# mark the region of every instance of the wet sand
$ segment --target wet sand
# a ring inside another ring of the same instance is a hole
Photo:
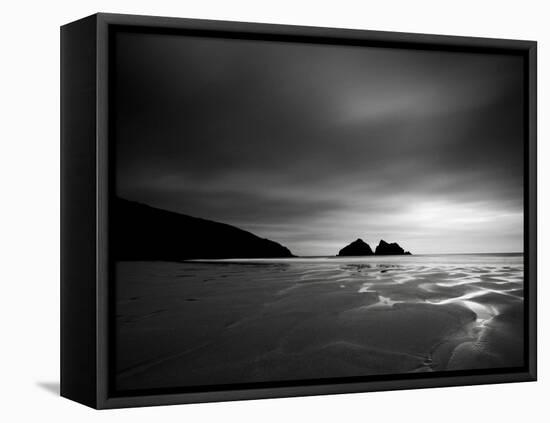
[[[523,259],[467,263],[426,262],[410,258],[399,262],[390,260],[366,262],[360,260],[276,261],[219,262],[215,263],[121,262],[117,264],[116,343],[116,389],[143,389],[368,375],[521,366],[523,362]]]

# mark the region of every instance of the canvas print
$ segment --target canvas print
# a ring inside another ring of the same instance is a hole
[[[119,31],[115,36],[112,55],[112,179],[109,250],[112,263],[113,388],[119,392],[164,389],[204,389],[266,383],[286,384],[437,372],[446,373],[511,368],[524,366],[524,89],[523,58],[509,54],[410,49]]]

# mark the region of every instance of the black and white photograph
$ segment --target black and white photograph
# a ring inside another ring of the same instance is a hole
[[[526,96],[524,56],[508,53],[297,42],[119,30],[111,46],[112,115],[111,150],[113,187],[109,245],[114,280],[112,314],[114,370],[112,384],[115,392],[124,393],[170,389],[206,389],[210,387],[270,383],[308,383],[352,378],[522,368],[526,364],[524,286],[524,221]]]
[[[94,0],[7,2],[2,26],[2,216],[1,422],[158,423],[353,423],[357,421],[392,423],[537,423],[547,416],[550,368],[544,363],[550,349],[549,251],[550,179],[550,27],[545,2],[401,0],[381,1],[253,0]]]

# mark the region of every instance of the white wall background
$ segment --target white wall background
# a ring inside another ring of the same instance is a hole
[[[547,296],[550,226],[545,218],[550,212],[549,184],[550,180],[549,113],[550,38],[549,11],[543,1],[492,1],[470,0],[453,1],[403,0],[352,1],[276,0],[258,1],[230,0],[171,1],[167,0],[23,1],[3,2],[0,44],[1,153],[0,158],[0,255],[1,259],[0,322],[0,420],[7,422],[28,421],[179,421],[268,422],[291,421],[362,421],[447,422],[482,421],[517,422],[529,417],[538,422],[548,418],[549,366],[545,356],[549,350],[548,328],[550,301]],[[59,370],[59,100],[59,26],[97,11],[337,27],[537,40],[539,44],[539,324],[540,382],[528,383],[285,399],[133,409],[98,412],[56,396]]]

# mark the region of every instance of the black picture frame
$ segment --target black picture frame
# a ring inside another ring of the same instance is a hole
[[[534,381],[537,373],[536,312],[537,251],[536,122],[536,68],[537,46],[535,41],[526,41],[310,27],[309,27],[97,13],[61,27],[61,396],[98,409],[172,404],[375,391],[513,382]],[[109,325],[111,288],[109,283],[111,271],[108,247],[109,227],[109,194],[111,188],[110,108],[112,81],[110,77],[111,55],[111,35],[115,31],[129,28],[135,31],[207,35],[213,37],[277,40],[345,45],[396,47],[409,49],[493,52],[520,54],[524,60],[525,124],[524,137],[525,164],[524,177],[525,330],[525,365],[520,368],[447,372],[443,375],[428,373],[346,379],[338,379],[232,386],[211,386],[201,391],[175,390],[119,395],[113,394],[109,374],[110,353],[114,334]]]

